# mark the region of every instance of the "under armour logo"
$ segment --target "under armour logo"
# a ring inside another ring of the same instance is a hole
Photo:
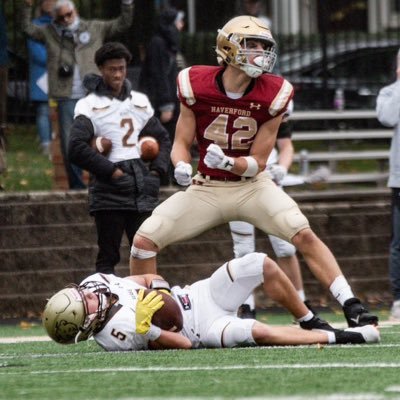
[[[252,108],[256,108],[258,111],[261,107],[261,104],[258,103],[256,104],[252,102],[251,101],[250,106],[251,110]]]

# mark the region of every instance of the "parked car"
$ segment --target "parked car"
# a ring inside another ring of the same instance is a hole
[[[330,46],[326,49],[326,70],[324,66],[321,48],[286,53],[279,55],[279,73],[293,84],[295,91],[295,110],[321,109],[331,109],[334,105],[335,94],[343,90],[344,96],[344,109],[374,109],[377,94],[382,87],[394,81],[395,75],[396,56],[400,46],[399,42],[386,40],[369,44],[365,43],[344,43],[340,45]]]

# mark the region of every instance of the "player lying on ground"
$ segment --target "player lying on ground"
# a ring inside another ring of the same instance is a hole
[[[183,288],[177,286],[173,287],[169,295],[162,296],[153,290],[144,297],[144,288],[169,290],[169,285],[158,275],[140,275],[120,278],[113,275],[95,274],[87,278],[78,286],[66,288],[55,294],[47,303],[43,316],[44,327],[51,338],[57,342],[67,344],[86,340],[92,335],[98,344],[109,351],[176,348],[184,349],[203,347],[230,347],[254,345],[284,345],[352,343],[371,343],[380,341],[379,329],[372,325],[341,330],[334,329],[326,323],[326,330],[305,330],[295,327],[270,326],[252,319],[241,319],[237,317],[237,309],[255,288],[262,283],[265,294],[286,308],[300,321],[309,317],[310,312],[298,296],[294,286],[274,261],[262,253],[252,253],[243,257],[232,260],[224,264],[213,273],[210,278],[198,281]],[[164,330],[152,323],[159,309],[162,321],[157,324],[163,326],[172,321],[172,325],[180,330],[179,332]],[[163,309],[174,298],[179,305],[175,310],[168,305],[163,315]],[[183,317],[182,330],[178,320]]]

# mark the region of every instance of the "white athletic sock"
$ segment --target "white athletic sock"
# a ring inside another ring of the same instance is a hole
[[[346,301],[351,298],[355,297],[353,293],[351,288],[346,279],[343,275],[339,275],[333,282],[329,288],[333,296],[337,299],[339,303],[343,306],[345,302]]]
[[[324,331],[328,336],[328,343],[331,344],[336,343],[336,337],[334,332],[328,331]]]
[[[301,300],[304,302],[306,298],[305,299],[305,294],[304,290],[297,290],[297,292]]]
[[[299,322],[306,322],[311,320],[314,316],[314,315],[310,310],[306,315],[296,320]]]

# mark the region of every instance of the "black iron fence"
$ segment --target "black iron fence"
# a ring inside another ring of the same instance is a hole
[[[279,21],[293,20],[292,9],[276,9],[276,14],[271,18],[277,29],[272,28],[278,44],[279,60],[276,70],[293,83],[296,91],[295,101],[297,109],[333,108],[338,90],[344,94],[343,108],[373,108],[377,92],[380,87],[394,79],[395,64],[397,51],[400,46],[400,10],[393,9],[394,14],[384,18],[381,12],[366,9],[367,1],[311,0],[299,3],[315,4],[308,14],[299,14],[295,29],[290,26],[285,30]],[[17,0],[6,0],[2,7],[6,13],[9,36],[9,47],[11,58],[8,88],[8,117],[10,121],[21,122],[33,119],[33,109],[28,97],[28,65],[25,47],[25,38],[18,26],[18,17]],[[221,7],[226,6],[229,11],[220,16],[220,20],[210,19],[210,28],[193,34],[182,33],[182,52],[185,57],[187,65],[200,64],[217,64],[214,50],[216,31],[230,15],[234,9],[227,7],[229,2],[218,2]],[[147,0],[136,0],[136,17],[131,30],[121,40],[133,51],[135,63],[132,67],[132,78],[136,80],[140,67],[139,49],[152,33],[154,16],[154,3]],[[112,2],[100,2],[93,0],[74,0],[81,13],[85,18],[109,18],[118,14],[119,8]],[[206,27],[209,0],[197,1],[197,12],[201,27]],[[283,5],[286,0],[281,0],[278,4]],[[266,1],[269,11],[271,2]]]

